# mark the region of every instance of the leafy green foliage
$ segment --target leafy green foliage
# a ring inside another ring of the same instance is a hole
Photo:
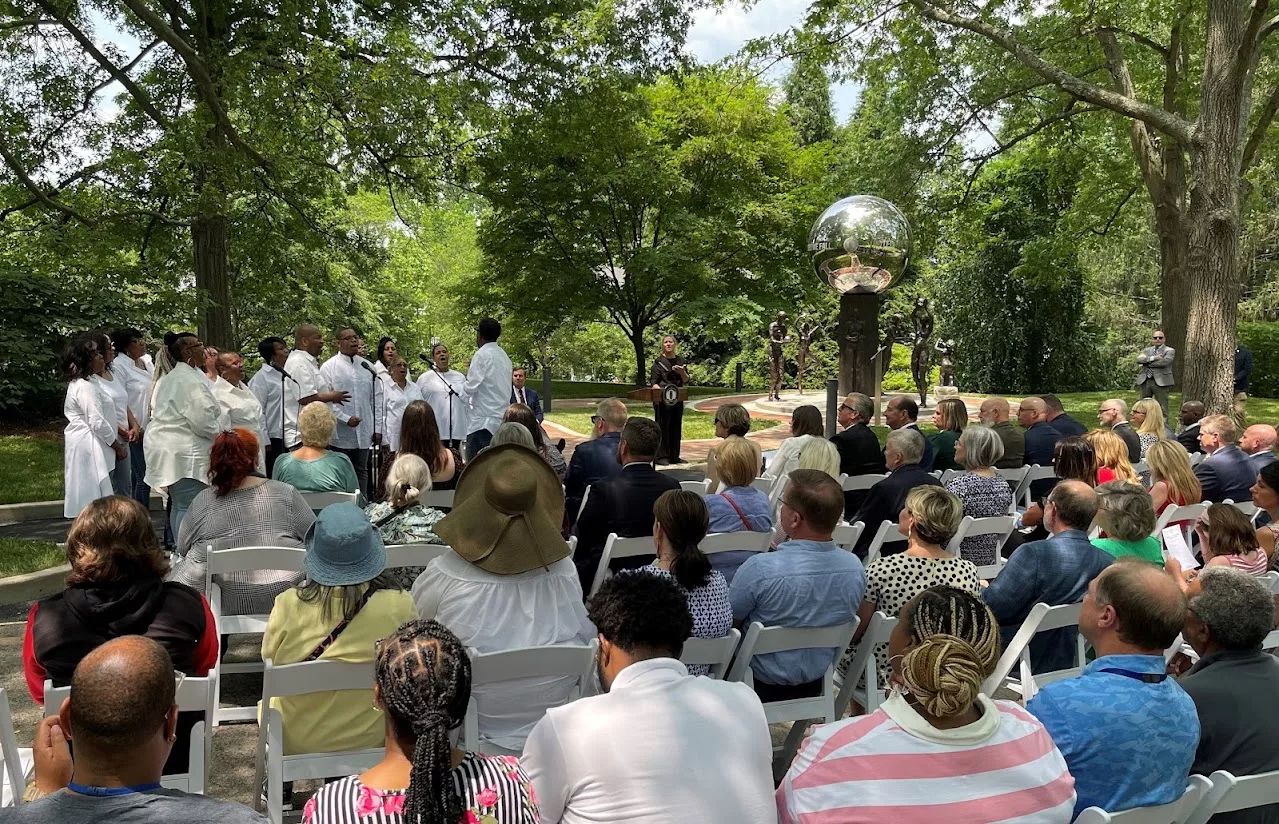
[[[1247,347],[1253,353],[1254,367],[1250,377],[1250,394],[1265,397],[1279,397],[1279,324],[1271,323],[1241,323],[1238,330],[1239,338],[1239,345]]]

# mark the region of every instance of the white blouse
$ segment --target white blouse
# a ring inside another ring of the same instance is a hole
[[[265,471],[265,448],[267,439],[265,433],[262,407],[254,393],[243,382],[237,387],[220,376],[213,387],[213,394],[218,401],[226,421],[227,428],[244,428],[253,432],[259,443],[258,471]]]
[[[144,445],[147,470],[145,481],[151,488],[164,489],[182,479],[189,478],[207,484],[210,448],[217,434],[226,428],[225,418],[204,374],[185,363],[179,363],[157,382],[150,423]]]
[[[68,422],[64,432],[64,517],[74,518],[92,501],[112,494],[110,473],[117,464],[112,446],[116,439],[115,414],[110,397],[102,386],[102,382],[76,379],[69,382],[64,403],[64,415]]]
[[[423,400],[422,395],[416,384],[408,381],[402,390],[389,375],[384,375],[382,383],[384,391],[382,395],[385,399],[382,409],[376,410],[382,422],[380,429],[384,434],[384,442],[392,452],[398,452],[399,448],[402,419],[407,405],[414,401]]]
[[[149,358],[143,358],[143,367],[138,367],[132,358],[118,354],[109,367],[116,380],[121,381],[127,391],[128,405],[139,427],[145,429],[148,419],[147,399],[151,388],[153,370]]]

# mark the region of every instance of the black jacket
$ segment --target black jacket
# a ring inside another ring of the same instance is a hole
[[[1140,439],[1138,433],[1134,430],[1129,422],[1125,421],[1112,427],[1113,431],[1121,437],[1128,449],[1130,463],[1135,464],[1141,460],[1141,448]]]
[[[1087,427],[1074,419],[1069,415],[1064,413],[1047,422],[1059,432],[1062,437],[1079,436],[1083,436],[1087,431]]]
[[[864,560],[874,535],[884,520],[896,521],[904,504],[905,498],[912,489],[924,485],[942,486],[939,480],[921,468],[919,464],[908,464],[900,467],[870,489],[854,519],[863,521],[865,528],[855,548],[856,554]],[[903,551],[906,547],[900,544],[895,551]],[[895,554],[891,551],[884,554]]]
[[[663,492],[680,489],[680,483],[670,476],[655,470],[650,463],[633,463],[624,466],[617,475],[591,486],[585,506],[573,532],[579,538],[574,556],[585,595],[593,581],[609,533],[616,533],[621,537],[634,537],[652,535],[654,502]],[[644,565],[652,561],[651,557],[625,559],[616,565],[620,568]]]
[[[1182,432],[1177,435],[1177,441],[1183,445],[1190,454],[1199,453],[1204,451],[1199,441],[1200,425],[1198,421],[1183,428]]]
[[[831,438],[837,449],[840,460],[840,472],[849,476],[872,474],[883,474],[886,470],[884,459],[878,440],[873,431],[863,423],[856,423]],[[866,495],[864,490],[845,493],[845,514],[849,517],[857,511]]]
[[[608,432],[594,439],[580,443],[574,449],[571,457],[565,482],[566,508],[570,524],[575,523],[583,495],[587,487],[617,475],[622,470],[617,454],[620,441],[620,432]]]
[[[1194,470],[1201,484],[1202,490],[1201,501],[1219,503],[1224,502],[1227,498],[1235,502],[1251,502],[1251,487],[1255,483],[1257,472],[1246,454],[1235,443],[1223,447],[1204,459]]]

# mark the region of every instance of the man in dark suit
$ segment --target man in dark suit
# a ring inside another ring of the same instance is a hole
[[[592,485],[574,532],[578,539],[574,558],[584,591],[588,591],[593,581],[609,534],[615,533],[622,537],[652,536],[654,502],[663,492],[680,489],[679,481],[654,469],[653,462],[660,444],[661,432],[652,419],[632,417],[625,424],[621,432],[618,450],[621,470],[613,477]],[[643,566],[652,561],[648,556],[615,561],[615,568]]]
[[[1198,401],[1187,401],[1182,404],[1180,411],[1181,430],[1177,437],[1178,442],[1182,444],[1188,452],[1192,454],[1203,451],[1199,441],[1199,434],[1200,422],[1205,413],[1204,404]]]
[[[1141,460],[1141,451],[1140,438],[1127,419],[1128,408],[1126,402],[1121,399],[1108,399],[1100,405],[1098,417],[1102,426],[1110,428],[1123,439],[1128,449],[1129,461],[1134,464]]]
[[[1237,502],[1251,501],[1250,490],[1255,481],[1257,472],[1245,453],[1236,445],[1236,432],[1233,420],[1227,415],[1209,415],[1200,421],[1200,442],[1207,456],[1194,470],[1201,484],[1203,502],[1220,503],[1227,499]]]
[[[1047,422],[1047,405],[1041,397],[1028,397],[1020,403],[1018,411],[1018,422],[1025,429],[1024,438],[1024,460],[1026,465],[1052,466],[1056,444],[1062,437],[1059,431]],[[1047,478],[1033,481],[1030,488],[1031,496],[1037,500],[1048,494],[1056,483],[1055,479]]]
[[[886,470],[884,459],[876,435],[867,426],[873,417],[874,404],[869,397],[860,393],[852,393],[846,397],[838,411],[838,423],[844,429],[831,438],[837,449],[840,459],[840,472],[851,477],[870,474],[883,474]],[[849,517],[858,510],[866,494],[865,489],[845,493],[845,513]]]
[[[1060,399],[1054,394],[1049,393],[1038,396],[1045,402],[1047,409],[1047,422],[1064,437],[1077,436],[1082,436],[1088,431],[1086,427],[1066,413]]]
[[[908,396],[896,396],[887,403],[884,410],[884,419],[891,429],[895,431],[905,428],[920,432],[917,422],[919,408],[917,403]],[[935,454],[933,447],[929,440],[925,436],[923,454],[919,462],[921,468],[927,471],[932,471]]]
[[[1247,456],[1255,471],[1259,472],[1261,468],[1276,460],[1274,449],[1279,434],[1273,426],[1266,424],[1254,424],[1246,429],[1239,441],[1239,447]]]
[[[592,438],[576,446],[571,457],[565,483],[566,493],[566,512],[571,526],[575,523],[586,489],[590,486],[613,477],[622,470],[618,455],[620,440],[620,432],[627,420],[627,411],[623,401],[613,398],[599,402],[596,414],[592,416],[593,430]]]
[[[544,421],[544,413],[540,401],[539,395],[534,389],[526,387],[526,370],[523,366],[512,369],[512,386],[511,403],[521,403],[530,407],[533,411],[539,424]]]
[[[922,485],[941,486],[940,481],[920,466],[925,439],[916,429],[903,428],[889,434],[885,450],[889,476],[871,487],[854,519],[862,521],[866,526],[854,550],[863,561],[876,532],[884,520],[897,521],[906,497],[911,490]],[[895,551],[904,551],[906,544],[893,544]]]

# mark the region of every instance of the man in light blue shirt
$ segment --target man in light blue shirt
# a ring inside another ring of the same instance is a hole
[[[843,493],[840,484],[823,472],[815,470],[794,470],[782,500],[779,521],[791,539],[779,545],[775,551],[750,557],[738,570],[729,590],[735,622],[743,628],[756,620],[767,627],[826,627],[851,621],[857,612],[866,590],[865,571],[858,557],[834,544],[831,534],[843,513]],[[781,652],[754,657],[751,665],[757,694],[766,702],[820,695],[824,673],[841,650],[829,647]]]
[[[1163,654],[1184,627],[1187,601],[1174,579],[1147,561],[1126,557],[1117,560],[1092,581],[1082,603],[1079,629],[1098,654],[1079,677],[1048,684],[1026,706],[1043,723],[1061,752],[1076,782],[1077,802],[1074,814],[1091,805],[1113,812],[1174,802],[1185,790],[1201,732],[1193,699],[1166,673]]]

